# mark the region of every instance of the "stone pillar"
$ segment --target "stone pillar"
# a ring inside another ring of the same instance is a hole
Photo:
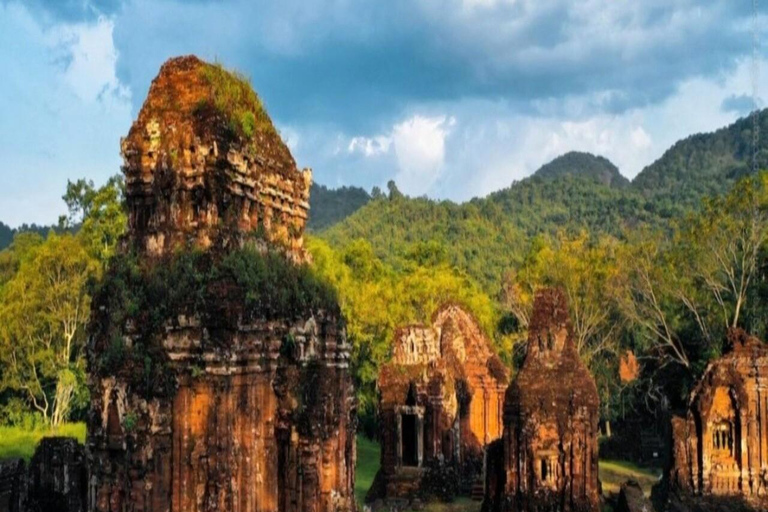
[[[702,448],[701,459],[701,466],[700,470],[701,474],[701,487],[700,492],[705,493],[711,492],[710,469],[710,454],[712,450],[712,443],[711,436],[706,419],[701,415],[701,432],[702,436],[701,443]],[[734,442],[739,441],[735,439]]]
[[[489,429],[490,427],[489,422],[490,410],[489,393],[484,384],[483,389],[483,420],[484,424],[483,429],[484,435],[483,442],[484,446],[488,444],[490,440],[489,433]]]

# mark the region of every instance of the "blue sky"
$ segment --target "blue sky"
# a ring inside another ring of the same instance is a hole
[[[24,222],[51,223],[65,210],[61,198],[67,179],[86,177],[99,183],[120,170],[119,138],[126,134],[160,65],[169,57],[192,53],[239,69],[249,76],[300,166],[313,167],[316,181],[330,186],[359,185],[368,189],[394,178],[405,193],[461,201],[505,187],[567,150],[586,150],[608,157],[631,179],[679,138],[725,126],[751,109],[752,0],[451,0],[284,0],[277,2],[239,0],[0,0],[0,191],[0,220],[14,226]],[[759,49],[761,68],[768,74],[762,45]],[[768,27],[764,14],[757,25]]]

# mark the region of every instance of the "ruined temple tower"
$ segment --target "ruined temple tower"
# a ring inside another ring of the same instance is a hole
[[[219,67],[190,56],[168,60],[152,83],[146,101],[122,145],[129,224],[128,233],[107,272],[102,290],[95,295],[88,355],[92,404],[88,421],[88,510],[92,512],[317,512],[354,510],[355,400],[348,364],[350,350],[336,301],[307,268],[302,238],[308,211],[310,172],[299,169],[246,80]]]
[[[381,451],[381,467],[367,499],[409,500],[429,494],[427,472],[442,472],[457,476],[456,484],[467,483],[471,485],[482,473],[484,446],[501,436],[503,398],[508,382],[508,371],[493,350],[489,340],[471,314],[457,304],[446,304],[435,313],[431,325],[414,325],[400,328],[395,335],[392,360],[380,370],[378,382],[380,397],[379,403]]]
[[[504,408],[504,436],[489,447],[486,475],[486,494],[483,511],[598,511],[598,416],[599,400],[594,379],[580,360],[574,342],[565,293],[557,289],[545,289],[537,292],[530,324],[526,358],[520,371],[507,390]]]
[[[727,353],[710,364],[690,396],[687,417],[673,417],[673,454],[670,475],[673,487],[688,493],[705,496],[741,496],[751,501],[760,501],[764,507],[768,506],[768,396],[768,346],[739,329],[733,329],[728,334],[729,348]]]

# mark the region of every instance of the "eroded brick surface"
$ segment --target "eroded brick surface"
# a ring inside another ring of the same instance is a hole
[[[738,328],[729,333],[729,351],[719,359],[710,364],[691,395],[686,417],[673,417],[672,422],[673,431],[672,464],[668,477],[672,488],[685,494],[704,496],[739,496],[768,509],[768,384],[768,346]]]
[[[110,323],[109,301],[93,301],[93,336],[89,344],[91,408],[88,423],[88,510],[92,512],[318,512],[355,510],[354,488],[356,405],[349,369],[350,346],[338,311],[313,310],[264,321],[247,315],[235,280],[215,290],[222,296],[204,312],[168,317],[151,337],[139,337],[140,326],[127,321],[120,342],[130,351],[142,345],[147,362],[134,358],[129,372],[119,368],[108,374],[98,371],[114,342],[108,329],[100,327]],[[175,248],[190,246],[219,255],[247,243],[278,249],[292,262],[306,261],[302,240],[311,174],[298,171],[288,150],[272,127],[257,126],[249,138],[238,137],[210,106],[210,89],[199,69],[206,64],[191,56],[170,60],[162,68],[137,119],[122,144],[130,225],[121,251],[135,251],[144,265],[164,265]],[[157,390],[143,384],[145,375],[158,381],[156,368],[162,368],[169,385]]]
[[[471,485],[482,472],[483,449],[487,444],[500,437],[502,430],[503,395],[508,383],[508,372],[492,348],[489,340],[471,314],[456,304],[447,304],[434,313],[432,324],[407,326],[398,330],[394,339],[392,360],[380,370],[378,384],[380,395],[380,421],[382,450],[380,471],[367,500],[380,498],[410,500],[417,497],[444,498]]]
[[[121,142],[126,188],[126,201],[129,212],[129,242],[151,255],[161,254],[182,242],[195,241],[199,247],[206,248],[216,244],[235,244],[244,235],[259,229],[270,241],[283,245],[295,259],[305,258],[302,237],[309,209],[310,169],[299,171],[289,150],[267,118],[262,122],[265,112],[256,112],[253,133],[245,138],[235,136],[230,125],[233,121],[216,108],[216,95],[225,93],[216,90],[209,77],[210,66],[193,56],[168,60],[152,83],[148,96],[128,134]]]
[[[520,371],[507,390],[504,408],[504,432],[499,447],[494,444],[489,452],[486,492],[483,510],[488,511],[598,511],[598,396],[594,379],[580,360],[575,348],[566,298],[560,290],[546,289],[537,293],[530,325],[526,358]]]

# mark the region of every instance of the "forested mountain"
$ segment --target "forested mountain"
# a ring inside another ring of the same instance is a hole
[[[646,223],[655,225],[659,218],[646,210],[644,197],[625,187],[615,188],[596,181],[592,176],[566,174],[545,178],[535,175],[487,197],[462,204],[403,196],[392,183],[388,196],[374,200],[343,221],[319,234],[334,246],[343,247],[357,239],[367,239],[378,257],[391,263],[413,250],[415,245],[431,242],[443,247],[446,262],[466,272],[492,293],[498,291],[502,272],[521,261],[534,236],[542,234],[554,235],[561,230],[574,234],[584,230],[596,234],[604,233],[619,236],[625,227]]]
[[[371,197],[364,189],[357,187],[343,187],[335,189],[331,189],[323,185],[312,183],[310,193],[310,209],[311,213],[308,222],[309,230],[317,231],[327,228],[349,216],[370,201]]]
[[[676,143],[656,161],[641,171],[633,181],[631,187],[649,200],[649,207],[665,217],[678,215],[687,209],[698,205],[702,197],[721,194],[741,177],[750,172],[753,152],[753,120],[748,116],[730,125],[711,133],[693,135]],[[761,111],[758,116],[758,167],[762,169],[768,168],[768,109]]]
[[[628,186],[630,183],[628,179],[621,175],[618,168],[606,158],[594,155],[590,153],[571,151],[554,159],[537,170],[534,175],[544,179],[557,178],[566,175],[570,175],[587,177],[605,185],[620,188]]]
[[[372,201],[349,217],[319,234],[336,247],[344,247],[354,240],[362,238],[370,242],[377,257],[391,262],[407,253],[411,244],[432,241],[444,247],[447,262],[466,272],[493,293],[499,288],[501,276],[505,269],[520,262],[534,236],[565,231],[572,234],[584,230],[595,236],[606,234],[620,237],[626,228],[644,225],[666,229],[670,227],[669,220],[699,207],[703,197],[721,195],[750,169],[752,136],[750,119],[746,118],[713,133],[695,135],[677,143],[658,160],[643,170],[630,185],[609,160],[588,153],[570,152],[544,165],[531,176],[484,198],[477,198],[462,204],[403,196],[392,183],[389,195]],[[760,138],[759,155],[762,169],[768,167],[768,136]],[[768,134],[768,109],[759,114],[763,133]]]

